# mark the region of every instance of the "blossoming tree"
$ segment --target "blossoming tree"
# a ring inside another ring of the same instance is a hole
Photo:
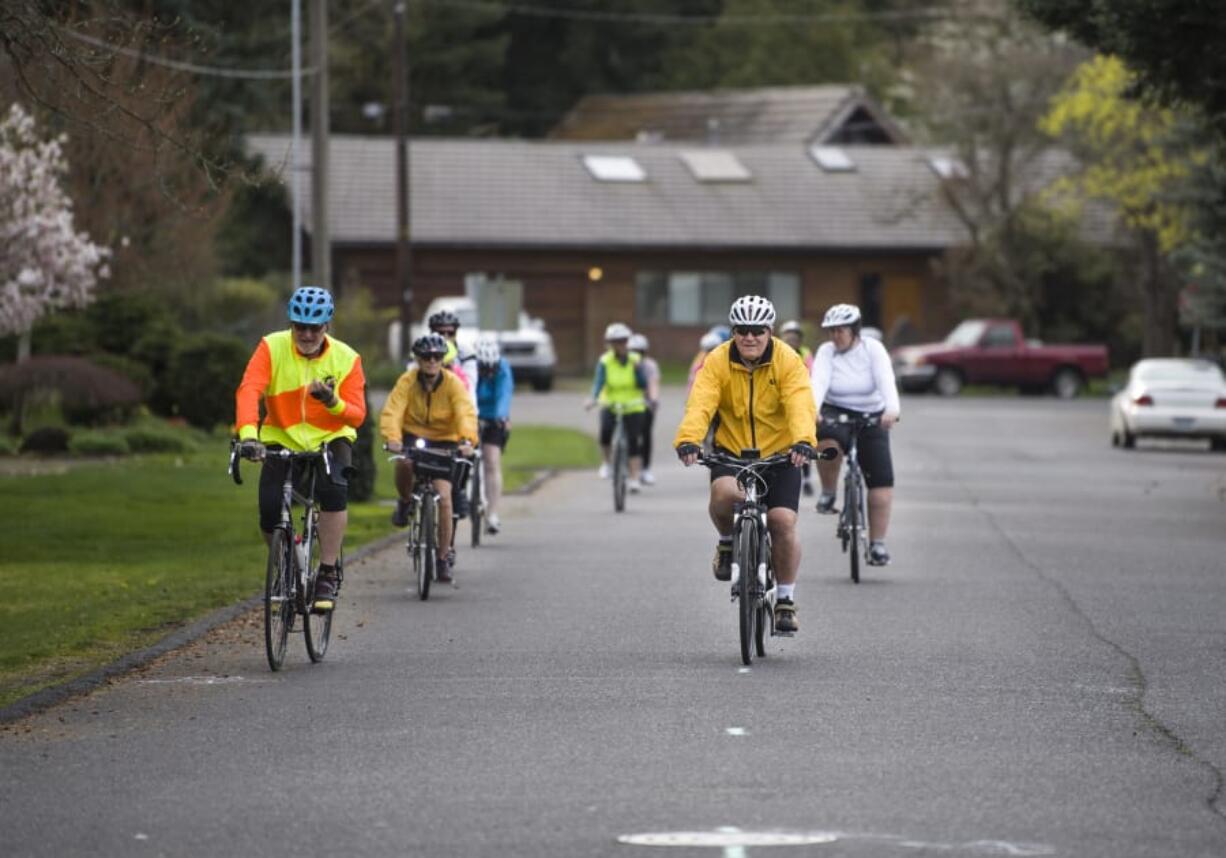
[[[0,336],[19,335],[18,361],[29,356],[31,330],[39,318],[62,308],[85,306],[91,301],[98,279],[109,277],[109,250],[92,242],[87,233],[75,231],[72,202],[60,183],[69,166],[62,150],[63,137],[41,140],[36,132],[34,119],[15,103],[0,123]]]

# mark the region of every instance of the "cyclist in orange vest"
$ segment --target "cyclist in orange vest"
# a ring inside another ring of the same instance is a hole
[[[321,611],[333,608],[339,579],[337,564],[347,521],[347,477],[351,474],[352,444],[366,415],[365,380],[360,357],[350,346],[326,334],[335,309],[331,294],[322,288],[302,286],[293,293],[288,304],[289,329],[264,336],[250,359],[236,393],[236,431],[246,457],[263,460],[266,447],[305,452],[327,444],[333,461],[331,481],[320,472],[315,489],[320,508],[319,526],[321,561],[314,608]],[[282,486],[288,461],[268,460],[262,468],[259,490],[260,527],[267,543],[279,519]],[[266,414],[261,424],[259,416],[261,400]]]

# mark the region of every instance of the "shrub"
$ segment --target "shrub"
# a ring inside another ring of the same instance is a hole
[[[0,367],[0,403],[13,412],[17,431],[21,431],[27,402],[48,391],[56,391],[65,415],[75,422],[95,422],[109,416],[122,417],[130,414],[140,402],[140,391],[134,383],[119,373],[99,366],[83,358],[68,356],[35,356],[22,363]]]
[[[132,452],[137,453],[162,452],[184,453],[196,450],[196,443],[182,431],[177,431],[169,427],[138,426],[125,429],[122,434]]]
[[[64,453],[68,451],[70,434],[66,429],[56,426],[45,426],[31,432],[23,440],[19,448],[22,453],[49,454]]]
[[[130,448],[123,435],[109,431],[83,431],[73,435],[68,443],[68,451],[75,455],[126,455],[130,453]]]
[[[374,495],[376,475],[376,468],[374,456],[375,444],[379,434],[367,396],[367,416],[358,433],[353,450],[353,467],[355,472],[349,479],[348,498],[354,501],[367,501]]]
[[[176,411],[192,425],[208,430],[218,423],[234,421],[234,394],[250,356],[250,349],[238,338],[222,334],[204,333],[188,338],[176,354],[167,376],[167,386],[173,398]]]
[[[17,454],[17,444],[12,438],[4,434],[0,434],[0,456],[11,456]]]

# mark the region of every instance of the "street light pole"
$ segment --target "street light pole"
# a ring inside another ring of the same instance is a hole
[[[393,70],[393,131],[395,136],[397,221],[395,269],[395,287],[399,294],[401,334],[400,340],[401,358],[407,359],[410,343],[410,307],[412,299],[411,254],[411,227],[409,193],[410,180],[407,136],[408,116],[408,72],[405,39],[405,0],[392,0],[394,21]]]
[[[311,0],[310,13],[310,45],[314,72],[311,91],[311,109],[312,157],[311,161],[312,191],[312,280],[318,287],[333,289],[331,270],[331,249],[329,219],[329,149],[330,105],[328,87],[327,25],[327,0]]]

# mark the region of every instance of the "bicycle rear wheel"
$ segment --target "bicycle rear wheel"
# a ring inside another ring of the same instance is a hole
[[[624,430],[620,424],[615,431],[612,448],[613,452],[612,480],[613,486],[615,511],[620,512],[624,511],[628,468],[628,460],[627,445]]]
[[[862,506],[859,490],[859,483],[853,474],[849,473],[846,479],[845,488],[845,506],[847,517],[845,543],[849,555],[850,569],[850,576],[853,583],[859,583],[860,579],[861,536],[863,524],[861,520]]]
[[[470,483],[471,494],[470,503],[471,547],[479,547],[484,515],[484,509],[482,492],[483,466],[483,459],[476,457],[473,461]]]
[[[756,524],[752,520],[745,518],[740,521],[736,535],[734,547],[734,557],[740,568],[737,590],[741,657],[744,665],[750,665],[752,660],[758,607],[755,595],[756,585],[756,562],[758,554],[758,536]]]
[[[311,543],[308,547],[308,561],[311,571],[308,587],[307,611],[304,620],[304,639],[308,655],[313,664],[323,660],[329,645],[334,609],[319,612],[309,609],[314,602],[321,554],[317,530],[312,536]],[[341,563],[338,559],[338,570]]]
[[[423,601],[428,599],[431,584],[434,578],[437,555],[437,502],[431,495],[426,495],[420,501],[419,546],[421,561],[416,567],[417,577],[417,587],[419,598]]]
[[[274,671],[279,670],[284,662],[288,635],[294,611],[291,582],[292,570],[291,549],[285,531],[278,529],[273,532],[270,544],[266,573],[264,604],[264,618],[266,653],[270,668]]]

